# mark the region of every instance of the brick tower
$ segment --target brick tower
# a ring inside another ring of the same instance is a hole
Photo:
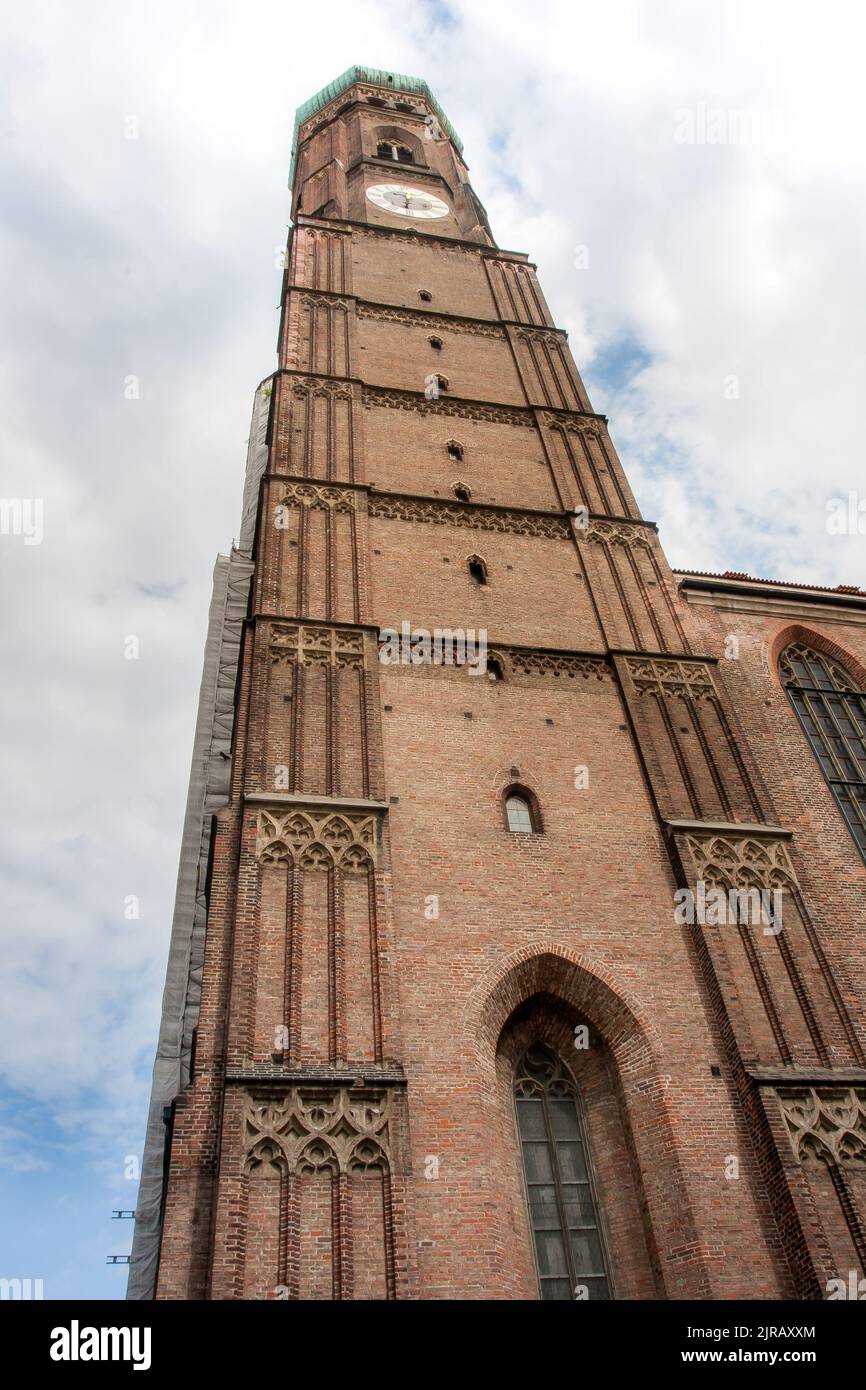
[[[298,111],[278,368],[255,395],[240,544],[217,564],[129,1294],[167,1299],[572,1298],[819,1298],[866,1261],[866,1065],[863,1028],[866,853],[866,593],[673,572],[631,493],[603,418],[595,412],[526,254],[499,250],[469,180],[458,137],[422,80],[355,67]]]

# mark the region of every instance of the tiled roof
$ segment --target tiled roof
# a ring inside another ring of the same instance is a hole
[[[850,595],[866,598],[866,591],[856,586],[840,584],[833,587],[823,586],[796,581],[786,581],[761,578],[741,572],[728,571],[724,572],[704,572],[688,569],[674,569],[675,574],[697,578],[720,579],[794,589],[807,590],[831,594]]]

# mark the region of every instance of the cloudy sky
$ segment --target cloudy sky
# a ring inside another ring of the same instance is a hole
[[[35,509],[0,534],[3,951],[0,960],[0,1277],[44,1278],[45,1296],[123,1297],[127,1272],[104,1259],[130,1250],[131,1222],[111,1221],[111,1210],[136,1205],[130,1158],[141,1150],[179,846],[213,559],[236,535],[253,386],[274,367],[282,246],[290,213],[286,184],[294,109],[354,62],[425,76],[463,139],[472,177],[501,246],[529,251],[599,409],[606,413],[645,515],[656,520],[673,565],[866,586],[863,537],[827,534],[827,501],[866,491],[860,445],[866,330],[862,22],[857,4],[735,0],[699,5],[662,0],[523,0],[328,0],[327,5],[128,0],[2,4],[2,430],[2,497],[42,500],[41,544]],[[138,921],[123,915],[130,894],[141,900]]]

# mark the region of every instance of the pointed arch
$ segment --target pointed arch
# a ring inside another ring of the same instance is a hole
[[[866,689],[866,666],[851,653],[825,634],[803,624],[793,623],[785,626],[778,632],[769,647],[768,660],[773,675],[780,684],[779,660],[785,649],[794,644],[802,643],[843,666],[859,685],[859,689]]]
[[[466,1007],[464,1038],[468,1069],[476,1075],[479,1124],[485,1134],[502,1136],[510,1123],[512,1149],[517,1140],[513,1121],[503,1121],[504,1085],[510,1095],[516,1047],[524,1042],[543,1041],[564,1057],[573,1046],[575,1025],[587,1024],[596,1042],[592,1052],[602,1070],[607,1102],[618,1113],[622,1136],[621,1153],[627,1153],[633,1190],[632,1212],[643,1233],[643,1285],[636,1297],[712,1297],[712,1273],[699,1233],[669,1108],[676,1103],[663,1063],[663,1047],[653,1019],[605,965],[550,939],[514,951],[479,982]],[[519,1261],[521,1247],[513,1247],[522,1223],[503,1188],[503,1243],[512,1242],[512,1252]],[[670,1257],[678,1249],[682,1260],[674,1275]],[[616,1194],[620,1183],[613,1175],[606,1186]],[[518,1181],[515,1170],[501,1181]],[[516,1296],[533,1297],[531,1290]]]
[[[472,583],[478,587],[485,587],[488,583],[488,567],[486,561],[479,554],[473,554],[467,557],[467,565],[468,573]]]
[[[540,1292],[543,1300],[609,1299],[611,1287],[609,1257],[600,1220],[591,1151],[587,1139],[585,1114],[576,1080],[560,1055],[544,1042],[534,1041],[522,1053],[514,1071],[513,1090],[528,1215],[534,1244]]]
[[[862,859],[866,864],[866,674],[828,639],[816,641],[820,636],[801,629],[802,636],[787,632],[790,639],[784,647],[778,643],[777,665],[778,677]]]

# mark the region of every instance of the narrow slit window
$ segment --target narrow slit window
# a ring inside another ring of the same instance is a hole
[[[468,568],[470,577],[475,584],[479,586],[485,586],[487,583],[487,568],[485,563],[480,557],[474,556],[469,558],[468,563]]]

